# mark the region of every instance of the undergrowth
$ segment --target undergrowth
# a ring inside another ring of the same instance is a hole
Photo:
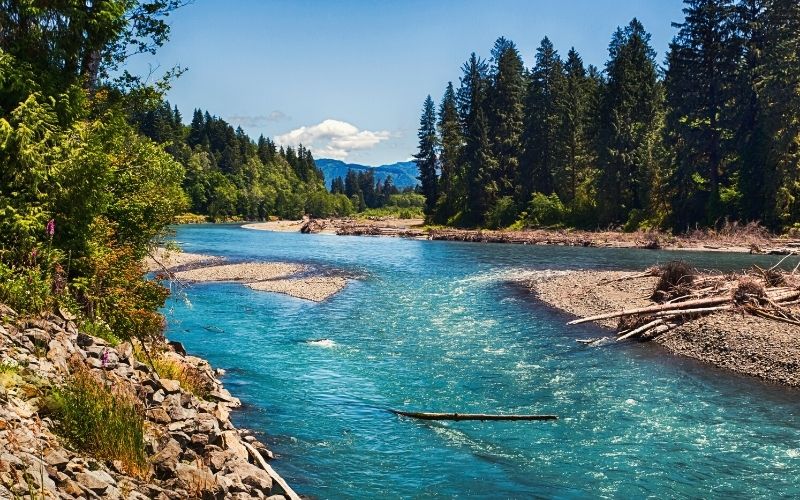
[[[85,368],[78,368],[66,381],[65,385],[52,390],[47,399],[47,408],[54,417],[56,432],[72,446],[78,450],[83,451],[100,460],[119,460],[126,471],[139,477],[145,477],[149,471],[144,438],[144,409],[135,397],[114,387],[108,387]]]

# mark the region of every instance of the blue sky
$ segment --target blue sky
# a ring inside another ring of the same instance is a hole
[[[351,162],[375,165],[406,160],[414,153],[421,105],[427,93],[438,101],[448,81],[457,85],[461,66],[472,51],[487,59],[495,39],[501,35],[515,41],[527,66],[532,65],[535,49],[546,34],[562,56],[574,45],[587,64],[604,65],[612,32],[635,16],[645,24],[660,62],[675,31],[670,22],[682,20],[681,0],[439,0],[370,0],[292,0],[246,1],[198,0],[170,15],[171,41],[147,62],[163,69],[179,64],[190,69],[174,85],[167,98],[179,107],[187,122],[196,106],[243,127],[253,138],[262,133],[288,143],[302,141],[311,147],[316,157],[335,157]],[[141,69],[145,61],[139,59],[132,68]]]

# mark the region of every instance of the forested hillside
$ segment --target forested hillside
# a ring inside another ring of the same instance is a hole
[[[795,0],[686,0],[684,21],[674,25],[679,29],[663,62],[658,60],[645,27],[636,18],[612,34],[605,68],[587,67],[573,47],[563,57],[545,36],[529,69],[512,41],[498,38],[487,62],[473,53],[463,66],[458,89],[449,83],[437,108],[429,95],[423,106],[417,157],[428,219],[443,224],[492,227],[562,225],[591,228],[616,226],[628,229],[661,227],[684,231],[689,227],[717,225],[727,220],[758,221],[777,231],[800,221],[800,4]]]
[[[166,150],[185,167],[185,176],[182,185],[189,198],[189,209],[194,213],[207,216],[214,220],[239,219],[262,220],[271,215],[295,220],[307,213],[320,217],[347,215],[353,211],[350,201],[343,196],[334,196],[327,191],[323,174],[316,167],[311,152],[302,146],[279,148],[269,139],[262,136],[256,141],[251,140],[240,127],[235,129],[224,120],[195,108],[190,126],[185,126],[177,108],[172,108],[166,101],[152,109],[138,111],[131,116],[142,134],[165,146]]]

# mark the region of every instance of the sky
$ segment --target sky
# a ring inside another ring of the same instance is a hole
[[[636,16],[650,33],[659,63],[676,31],[670,23],[682,20],[682,0],[205,0],[197,0],[170,15],[171,39],[155,56],[142,56],[130,64],[134,71],[147,72],[149,66],[160,72],[177,65],[189,68],[166,95],[171,104],[177,105],[187,123],[198,107],[241,127],[255,139],[260,133],[282,144],[294,145],[301,142],[310,148],[316,158],[334,158],[373,166],[407,160],[415,151],[422,104],[428,93],[438,103],[449,80],[458,86],[461,66],[473,51],[487,60],[494,41],[501,35],[515,42],[527,67],[533,64],[535,51],[544,36],[548,36],[563,57],[573,45],[587,64],[603,67],[613,31]]]

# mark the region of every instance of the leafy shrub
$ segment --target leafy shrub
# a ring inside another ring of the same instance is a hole
[[[143,407],[135,397],[114,387],[108,387],[84,367],[75,371],[62,387],[53,390],[47,399],[47,408],[55,419],[55,431],[72,446],[101,460],[119,460],[127,472],[141,477],[146,475],[149,470],[145,448]]]
[[[113,333],[111,329],[104,321],[100,320],[95,321],[87,320],[80,325],[80,329],[87,334],[101,339],[109,343],[110,345],[115,347],[121,343],[121,339]]]
[[[490,209],[486,215],[486,226],[490,228],[501,228],[506,227],[514,223],[518,213],[516,204],[511,196],[506,196],[500,198]]]
[[[394,206],[402,208],[424,208],[425,204],[425,198],[423,195],[416,193],[411,192],[407,193],[400,193],[391,195],[386,204],[388,206]]]
[[[52,281],[37,267],[26,267],[12,268],[0,262],[0,302],[5,304],[21,313],[35,314],[44,311],[52,302],[51,292],[52,288]]]
[[[555,193],[548,196],[538,192],[533,194],[528,206],[527,213],[528,222],[532,225],[537,226],[552,226],[563,222],[566,214],[566,209],[561,201]]]

